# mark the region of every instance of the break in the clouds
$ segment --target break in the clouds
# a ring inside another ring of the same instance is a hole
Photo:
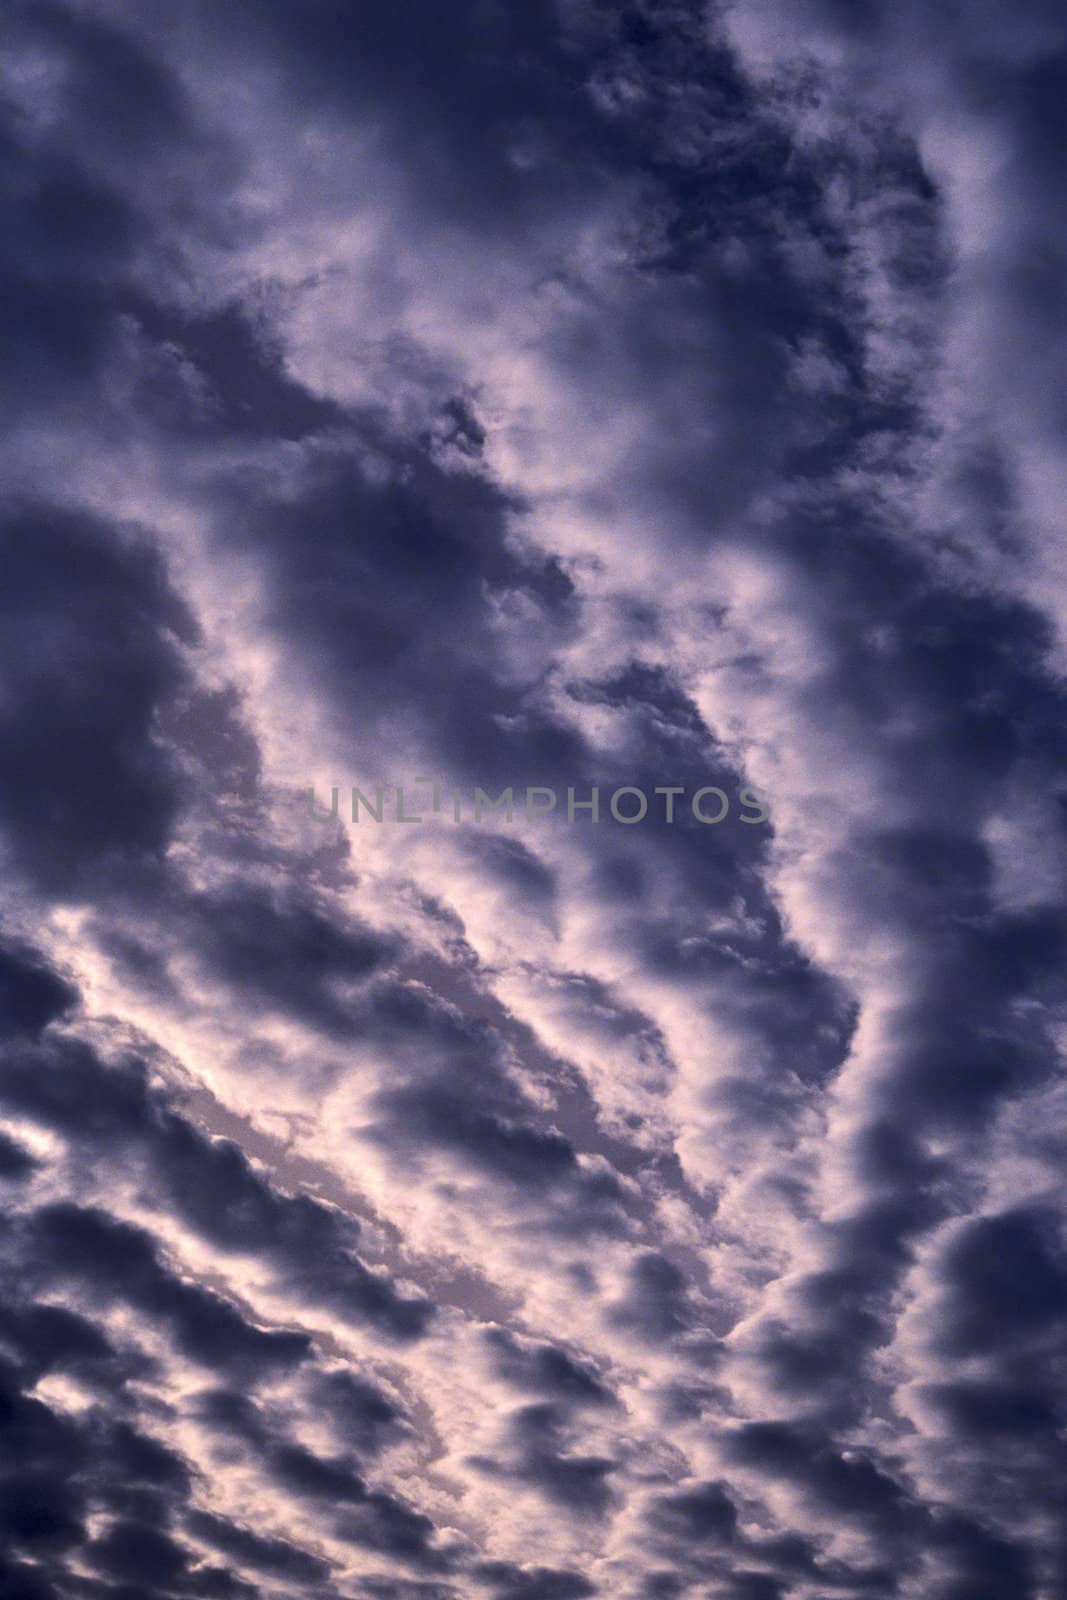
[[[1067,582],[1065,571],[1067,20],[1046,0],[948,7],[909,0],[634,0],[214,0],[9,0],[0,25],[0,321],[4,342],[0,620],[0,1591],[17,1600],[1066,1600],[1067,1016]],[[348,794],[424,780],[467,798],[412,825],[349,816]],[[610,814],[615,791],[762,794],[770,822],[653,803],[637,825]],[[514,788],[515,815],[470,802]],[[527,816],[527,789],[559,797]]]

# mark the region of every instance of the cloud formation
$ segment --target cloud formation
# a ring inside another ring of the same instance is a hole
[[[1063,1057],[1067,768],[1061,367],[1067,234],[1058,162],[1067,94],[1067,27],[1042,0],[947,9],[829,0],[396,4],[309,0],[14,0],[0,53],[0,327],[9,352],[0,463],[0,870],[0,1588],[20,1600],[141,1600],[141,1596],[349,1600],[1060,1600],[1067,1592],[1062,1512],[1067,1274]],[[433,812],[416,825],[349,819],[347,791],[436,781],[443,791],[750,788],[767,797],[768,823],[656,807],[636,826],[584,810]]]

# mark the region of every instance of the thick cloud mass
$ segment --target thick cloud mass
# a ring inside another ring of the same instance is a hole
[[[5,345],[0,540],[0,1595],[48,1600],[1067,1600],[1067,1079],[1067,631],[1065,366],[1067,17],[1043,0],[947,7],[910,0],[516,0],[139,0],[8,0],[0,44],[0,330]],[[722,790],[728,816],[710,825],[688,803],[696,789]],[[620,787],[653,801],[632,824],[608,808]],[[528,816],[527,788],[559,799]]]

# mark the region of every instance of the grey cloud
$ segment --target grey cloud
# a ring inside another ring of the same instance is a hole
[[[1063,17],[1045,0],[953,11],[898,3],[459,5],[423,15],[384,5],[41,3],[11,8],[0,137],[2,327],[11,349],[0,631],[0,846],[11,889],[0,950],[3,1502],[0,1583],[27,1600],[169,1596],[574,1600],[597,1594],[811,1600],[817,1594],[1044,1600],[1065,1588],[1052,1487],[1063,1478],[1062,987],[1065,756],[1057,508],[1062,501]],[[509,835],[471,823],[443,848],[300,830],[281,802],[295,763],[341,756],[369,783],[403,757],[468,788],[743,783],[749,766],[778,775],[767,831],[678,823]],[[255,1480],[257,1507],[213,1502],[209,1477],[227,1451]],[[531,931],[518,959],[483,905],[492,896]]]

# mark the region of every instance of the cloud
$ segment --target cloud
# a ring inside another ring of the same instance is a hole
[[[380,3],[121,4],[17,3],[0,62],[3,332],[9,343],[0,645],[0,859],[8,886],[0,944],[0,1405],[5,1423],[0,1584],[29,1599],[316,1595],[331,1600],[813,1599],[817,1595],[1043,1600],[1064,1586],[1055,1486],[1062,1480],[1064,775],[1061,334],[1063,21],[1051,5],[980,3],[966,19],[910,4],[467,4],[417,14]],[[606,806],[617,788],[721,787],[732,807],[720,825],[660,805],[631,827]],[[602,800],[601,815],[475,813],[473,794],[537,785]],[[350,787],[420,790],[420,824],[349,817]],[[745,788],[765,795],[769,817],[752,827],[735,805]],[[338,789],[337,815],[309,815],[305,796]]]

